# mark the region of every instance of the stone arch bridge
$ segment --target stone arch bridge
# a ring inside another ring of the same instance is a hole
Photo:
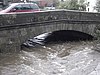
[[[1,14],[0,17],[0,51],[3,52],[15,52],[20,50],[20,45],[28,39],[40,34],[47,32],[61,30],[73,30],[82,32],[86,33],[95,37],[99,37],[100,29],[100,13],[84,12],[75,11],[61,10],[58,10],[54,11],[49,11],[34,13],[28,13],[12,14]]]

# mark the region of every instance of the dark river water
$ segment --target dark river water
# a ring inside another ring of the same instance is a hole
[[[39,48],[26,49],[22,51],[19,53],[18,53],[0,54],[0,75],[100,75],[100,54],[97,50],[96,52],[94,48],[95,43],[86,41],[88,42],[71,42],[67,43],[51,44],[46,46],[38,47]]]

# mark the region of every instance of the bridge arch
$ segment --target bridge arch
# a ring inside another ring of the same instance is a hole
[[[52,43],[59,43],[72,42],[80,41],[84,41],[89,40],[87,41],[91,41],[95,38],[93,36],[86,33],[80,32],[81,31],[69,30],[57,30],[59,31],[48,32],[44,33],[29,39],[28,40],[21,44],[21,49],[23,49],[25,47],[29,48],[33,47],[37,47],[37,45],[46,45]]]

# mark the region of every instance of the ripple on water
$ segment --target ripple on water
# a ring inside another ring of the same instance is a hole
[[[96,74],[100,73],[100,53],[97,52],[92,50],[93,46],[92,46],[91,42],[71,42],[67,43],[53,44],[52,44],[45,46],[40,47],[38,48],[28,49],[20,53],[10,54],[1,54],[0,57],[1,61],[0,62],[0,75],[93,75],[91,74],[98,75]]]

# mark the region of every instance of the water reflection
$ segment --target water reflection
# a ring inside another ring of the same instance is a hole
[[[92,51],[93,46],[93,42],[70,42],[68,43],[52,44],[44,46],[38,48],[34,48],[30,50],[31,49],[26,49],[19,53],[11,54],[0,54],[0,75],[89,75],[87,74],[93,75],[91,74],[97,75],[97,73],[100,73],[100,53],[93,50]]]

